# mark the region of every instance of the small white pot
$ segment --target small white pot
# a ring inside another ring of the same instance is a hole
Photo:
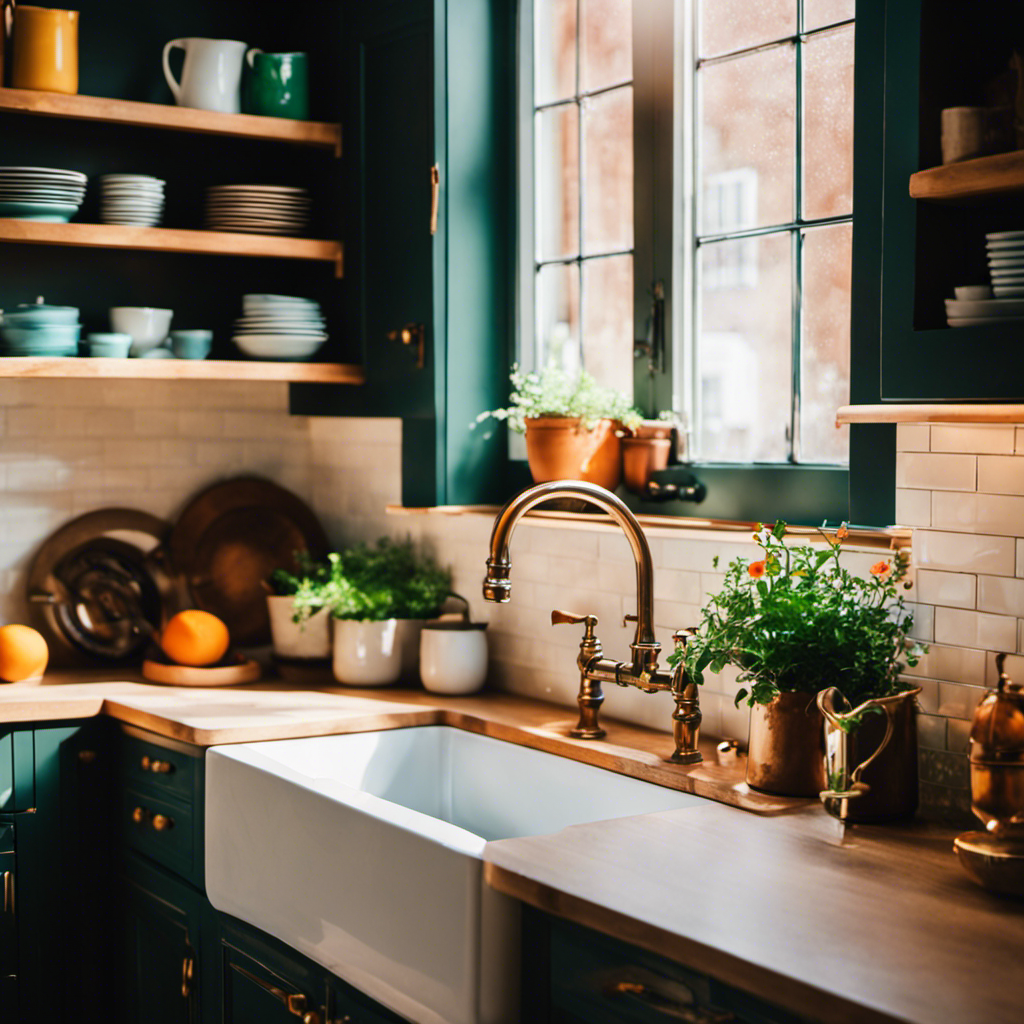
[[[268,595],[267,601],[274,652],[281,657],[301,659],[325,659],[331,656],[330,613],[326,608],[315,613],[306,620],[298,623],[293,621],[293,600],[291,596]]]
[[[454,695],[473,693],[480,689],[486,680],[488,668],[488,647],[484,623],[472,624],[467,622],[442,620],[426,623],[421,635],[420,658],[420,675],[425,689],[435,693]]]
[[[356,686],[381,686],[393,684],[400,678],[402,666],[402,653],[398,635],[398,620],[392,619],[371,622],[333,619],[333,675],[339,683]]]

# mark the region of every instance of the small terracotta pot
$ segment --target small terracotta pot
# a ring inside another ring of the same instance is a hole
[[[798,797],[817,797],[826,787],[824,733],[824,718],[816,704],[816,695],[812,693],[790,692],[778,694],[768,705],[755,704],[751,707],[749,744],[746,780],[751,787],[778,795]]]
[[[643,494],[652,473],[667,468],[669,461],[672,443],[671,438],[643,437],[626,437],[621,440],[623,463],[623,475],[626,487],[634,493]]]
[[[535,483],[564,479],[583,480],[613,490],[619,485],[622,473],[621,443],[615,432],[616,424],[610,420],[601,420],[593,430],[584,429],[579,418],[561,417],[538,417],[526,419],[526,444],[529,467]]]

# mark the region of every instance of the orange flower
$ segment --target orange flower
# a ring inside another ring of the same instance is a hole
[[[889,576],[892,570],[892,565],[888,562],[883,560],[876,563],[870,568],[870,573],[874,576],[884,579]]]
[[[836,532],[836,536],[837,540],[843,540],[849,535],[849,529],[845,523],[840,526]]]
[[[751,563],[748,567],[748,574],[753,578],[758,579],[764,576],[766,571],[766,562],[763,560]]]

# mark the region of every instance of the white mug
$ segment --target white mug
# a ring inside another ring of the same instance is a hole
[[[247,44],[239,41],[201,38],[182,38],[167,42],[163,52],[163,68],[166,79],[177,105],[220,112],[235,113],[240,112],[240,90],[242,70]],[[174,47],[186,51],[180,84],[170,71],[169,54]]]

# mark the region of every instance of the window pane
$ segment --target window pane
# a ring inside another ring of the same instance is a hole
[[[834,425],[836,409],[850,401],[850,301],[852,225],[843,224],[809,231],[805,235],[803,251],[803,333],[801,377],[800,462],[848,462],[848,428],[837,429]]]
[[[792,35],[797,31],[797,0],[699,0],[700,56],[709,56],[729,52]]]
[[[538,369],[552,361],[572,374],[580,368],[579,333],[579,267],[575,264],[560,264],[541,267],[536,280],[536,339],[538,343],[536,365]]]
[[[793,215],[795,132],[795,66],[793,46],[788,45],[703,68],[699,73],[701,96],[700,154],[702,189],[699,230],[703,235],[735,225],[721,225],[721,208],[735,206],[737,200],[722,199],[721,191],[740,188],[737,177],[742,178],[745,195],[740,204],[745,210],[746,226],[759,226],[791,222]]]
[[[813,29],[851,19],[855,16],[855,0],[804,0],[804,13],[805,29]]]
[[[535,42],[534,81],[535,104],[541,104],[574,96],[576,91],[576,0],[535,0]]]
[[[805,106],[804,122],[805,138],[804,168],[804,217],[813,218],[848,214],[852,211],[853,152],[854,30],[852,26],[808,39],[804,53]]]
[[[583,265],[583,293],[584,367],[600,384],[632,394],[633,365],[633,256],[618,256],[585,261]]]
[[[786,461],[789,451],[787,438],[791,412],[791,245],[789,233],[750,239],[703,244],[697,252],[701,310],[697,350],[699,456],[702,460],[731,462]]]
[[[542,260],[577,255],[579,243],[579,198],[578,107],[572,103],[537,112],[535,144],[537,174],[536,189],[536,233],[538,258]]]
[[[583,101],[584,189],[583,218],[584,228],[583,253],[594,253],[631,248],[633,243],[633,182],[632,87],[626,86]]]
[[[581,0],[581,91],[590,91],[632,79],[632,0]]]

